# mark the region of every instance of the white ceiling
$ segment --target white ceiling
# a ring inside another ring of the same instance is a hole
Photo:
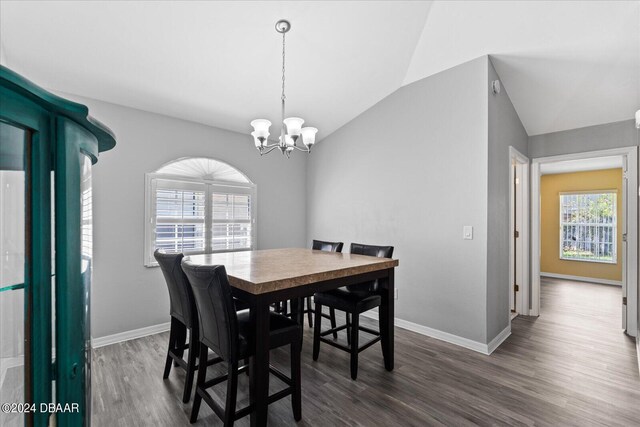
[[[540,163],[540,171],[542,175],[578,172],[618,168],[622,168],[623,164],[622,156],[610,156],[606,157],[565,161],[561,161],[549,163]]]
[[[0,57],[5,64],[50,90],[76,94],[242,132],[250,132],[249,122],[256,117],[279,122],[281,39],[272,26],[280,17],[292,21],[292,30],[287,36],[287,115],[304,117],[309,125],[318,127],[320,140],[400,87],[485,54],[491,54],[496,68],[529,135],[629,119],[640,106],[640,2],[415,2],[411,1],[297,2],[4,2],[0,2]]]
[[[318,139],[327,135],[400,87],[427,15],[428,3],[415,2],[128,2],[2,2],[1,7],[1,37],[9,66],[45,87],[247,133],[251,131],[250,120],[264,117],[275,123],[279,122],[281,82],[281,35],[274,30],[274,23],[281,18],[290,19],[293,28],[287,35],[287,116],[298,116],[307,120],[306,124],[319,128]]]
[[[520,2],[512,1],[470,2],[435,2],[432,7],[421,38],[405,78],[405,84],[484,54],[491,54],[494,65],[529,135],[533,135],[629,119],[640,106],[640,2],[636,1],[558,1]]]

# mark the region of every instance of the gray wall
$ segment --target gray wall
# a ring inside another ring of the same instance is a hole
[[[627,121],[616,122],[552,133],[530,136],[528,141],[530,158],[535,158],[567,154],[633,146],[638,145],[638,138],[634,120],[625,120]]]
[[[114,150],[102,153],[93,171],[94,197],[94,280],[92,290],[92,334],[94,338],[167,322],[168,318],[168,296],[162,274],[158,268],[143,267],[144,175],[177,158],[193,156],[211,157],[229,163],[243,172],[258,186],[258,248],[297,247],[306,246],[305,178],[306,156],[295,155],[289,161],[277,153],[261,158],[255,149],[250,136],[169,117],[75,96],[68,96],[89,106],[91,114],[109,126],[116,133],[117,145]]]
[[[506,89],[503,84],[501,93],[494,95],[491,90],[491,81],[500,79],[490,60],[488,62],[488,79],[486,87],[488,94],[488,209],[487,268],[487,341],[490,341],[509,325],[509,255],[511,234],[509,229],[510,211],[510,196],[511,188],[509,180],[510,168],[509,145],[513,147],[526,156],[528,136],[511,102]]]
[[[318,144],[309,159],[307,179],[308,241],[312,238],[353,242],[395,245],[395,258],[401,260],[395,276],[399,292],[395,313],[398,318],[479,342],[486,343],[487,213],[487,176],[488,160],[487,137],[487,57],[482,57],[401,88],[353,120]],[[474,240],[462,240],[463,225],[474,226]]]

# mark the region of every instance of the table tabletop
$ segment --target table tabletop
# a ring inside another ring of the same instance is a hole
[[[194,264],[207,265],[224,265],[231,285],[244,291],[256,295],[301,286],[321,281],[341,278],[396,267],[399,263],[397,259],[381,258],[354,254],[331,252],[299,248],[287,248],[194,255],[189,256],[188,260]]]

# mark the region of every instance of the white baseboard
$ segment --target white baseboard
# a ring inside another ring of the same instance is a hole
[[[511,322],[493,339],[487,344],[487,350],[488,350],[487,354],[491,354],[511,335]]]
[[[395,326],[450,343],[487,355],[490,355],[511,333],[511,328],[510,324],[495,338],[488,344],[483,343],[465,338],[452,334],[432,328],[401,319],[395,317]],[[376,320],[378,319],[378,313],[374,311],[370,311],[362,314],[364,316]]]
[[[540,276],[544,277],[561,279],[579,281],[600,284],[619,286],[622,286],[622,282],[613,280],[593,278],[588,277],[568,275],[552,273],[545,272],[541,272]]]
[[[483,343],[465,338],[432,328],[401,319],[395,317],[395,325],[401,328],[457,345],[489,356],[504,340],[510,336],[511,330],[510,324],[488,344]],[[92,348],[97,348],[121,342],[144,337],[150,335],[167,331],[170,329],[170,322],[160,324],[106,336],[97,338],[92,338]],[[376,320],[378,319],[378,313],[374,311],[363,313],[363,316]]]
[[[640,336],[637,336],[636,339],[636,347],[637,353],[638,363],[639,373],[640,371]]]
[[[170,321],[165,323],[159,324],[119,333],[102,337],[94,338],[91,339],[92,348],[97,348],[121,342],[139,338],[167,331],[170,329]]]

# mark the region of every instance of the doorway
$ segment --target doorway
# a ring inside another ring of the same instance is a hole
[[[637,147],[623,148],[534,159],[532,163],[532,210],[531,291],[531,315],[540,315],[540,294],[541,274],[558,279],[573,280],[582,280],[581,274],[551,274],[542,270],[542,254],[547,258],[548,252],[553,251],[556,259],[564,260],[569,259],[568,264],[583,260],[581,271],[588,271],[598,263],[620,264],[619,276],[609,279],[602,277],[595,282],[621,285],[621,297],[618,303],[621,307],[620,325],[628,335],[637,336],[638,251],[638,200],[637,196],[638,180]],[[600,186],[597,191],[573,191],[566,193],[556,190],[559,207],[558,217],[559,227],[555,232],[559,241],[558,247],[550,248],[546,242],[543,247],[542,235],[543,231],[541,199],[543,195],[541,182],[544,174],[576,172],[581,171],[615,170],[609,168],[617,168],[620,179],[618,191]],[[612,219],[597,219],[595,224],[573,224],[569,219],[571,215],[563,210],[580,210],[597,199],[598,204],[608,201],[617,205],[617,216],[613,220],[617,228],[613,235],[606,230],[611,226]],[[597,236],[597,245],[592,244],[594,239],[586,249],[579,244],[589,240],[584,235],[594,235],[594,229]],[[584,257],[594,259],[570,259]],[[622,199],[616,203],[616,197]],[[619,250],[611,252],[614,247]],[[559,249],[559,255],[554,252]]]
[[[509,234],[510,238],[509,283],[510,319],[512,319],[518,315],[529,315],[529,194],[529,159],[513,147],[510,147],[510,211]]]

